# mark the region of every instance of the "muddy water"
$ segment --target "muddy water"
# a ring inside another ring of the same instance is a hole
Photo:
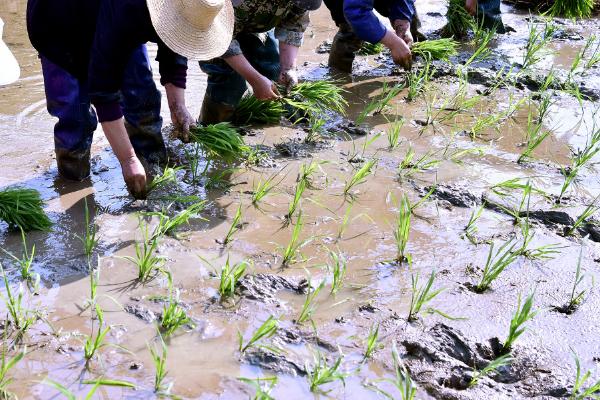
[[[589,239],[564,238],[551,226],[533,219],[535,236],[530,247],[559,244],[561,253],[546,261],[520,258],[506,269],[488,292],[479,295],[469,289],[481,273],[489,248],[487,244],[474,245],[463,237],[463,229],[476,205],[493,184],[517,177],[530,178],[536,187],[557,195],[563,180],[558,167],[569,162],[570,148],[582,147],[590,133],[596,105],[591,101],[580,103],[570,95],[557,92],[546,127],[555,131],[536,151],[534,161],[520,165],[515,162],[522,149],[530,104],[526,102],[500,124],[483,130],[475,140],[460,132],[471,128],[475,118],[506,110],[510,103],[529,96],[529,91],[510,85],[489,96],[472,111],[453,121],[423,127],[428,101],[436,107],[459,88],[456,76],[444,75],[434,80],[426,94],[407,104],[404,91],[384,114],[367,118],[366,125],[373,134],[387,129],[387,120],[405,117],[400,148],[390,152],[384,135],[364,149],[365,137],[335,134],[321,146],[293,146],[299,151],[292,157],[278,154],[274,146],[306,137],[302,128],[287,126],[254,130],[247,143],[266,146],[274,158],[271,168],[240,168],[231,175],[228,190],[181,184],[178,190],[208,200],[203,220],[193,220],[178,239],[166,238],[159,245],[188,314],[196,325],[180,331],[168,340],[168,382],[173,382],[173,393],[186,398],[246,398],[254,392],[236,378],[267,376],[279,371],[274,397],[294,399],[312,398],[303,373],[314,352],[319,350],[332,361],[343,353],[346,381],[327,384],[321,398],[380,398],[365,384],[392,377],[391,349],[395,344],[419,387],[418,398],[486,398],[559,397],[567,395],[575,377],[571,348],[580,356],[583,368],[596,369],[600,353],[598,295],[593,289],[574,315],[565,315],[552,310],[566,301],[582,244],[586,288],[598,273],[599,246]],[[45,112],[42,80],[36,56],[26,39],[23,20],[25,1],[4,1],[0,6],[0,14],[5,21],[7,40],[23,67],[23,77],[16,85],[0,89],[0,138],[10,145],[0,148],[0,186],[17,184],[40,189],[56,226],[52,233],[28,235],[29,244],[36,244],[35,270],[43,277],[39,295],[26,297],[27,307],[40,310],[46,317],[31,328],[24,340],[29,353],[11,374],[15,379],[9,388],[23,398],[51,398],[57,392],[40,383],[45,377],[62,383],[81,396],[91,388],[82,381],[102,377],[135,382],[137,391],[104,387],[97,392],[98,398],[152,398],[154,368],[147,345],[156,344],[156,322],[142,319],[161,314],[160,297],[168,295],[167,283],[160,278],[144,286],[137,284],[135,267],[122,257],[134,255],[134,241],[141,239],[136,213],[165,205],[155,197],[145,203],[131,202],[120,179],[117,164],[101,132],[94,137],[94,173],[89,181],[77,185],[59,180],[52,157],[52,120]],[[112,328],[99,358],[84,367],[82,342],[96,325],[85,308],[90,283],[80,241],[73,234],[83,232],[84,198],[92,208],[100,239],[96,260],[100,270],[99,301]],[[515,346],[513,367],[471,389],[465,391],[457,381],[492,358],[494,338],[505,339],[518,296],[536,290],[535,307],[540,311]],[[253,261],[249,273],[283,277],[291,287],[252,301],[248,293],[261,287],[249,280],[233,304],[218,301],[216,273],[227,259]],[[400,80],[384,57],[358,57],[353,77],[338,77],[348,92],[349,118],[354,119],[387,80],[390,84]],[[281,248],[288,244],[294,227],[284,221],[301,164],[321,163],[300,204],[305,225],[299,238],[312,240],[301,249],[301,260],[282,269]],[[237,352],[237,332],[247,338],[270,314],[279,317],[284,332],[274,340],[285,348],[281,362],[263,362],[262,368]],[[313,50],[336,33],[325,9],[316,12],[299,60],[304,78],[329,77],[325,55]],[[518,31],[494,40],[494,58],[475,67],[493,71],[519,60],[527,33],[526,15],[504,6],[505,21]],[[444,198],[441,191],[414,211],[408,248],[413,266],[392,262],[396,255],[393,227],[403,193],[415,204],[435,182],[454,196]],[[450,321],[434,313],[415,323],[406,323],[411,293],[411,274],[420,274],[422,282],[433,270],[437,271],[436,288],[447,288],[431,304],[459,320]],[[519,233],[511,216],[487,207],[478,223],[478,238],[499,242]],[[600,189],[594,169],[583,171],[566,210],[575,220]],[[554,51],[535,67],[542,74],[552,67],[567,69],[584,40],[553,40]],[[374,174],[355,188],[348,226],[338,236],[350,203],[343,195],[345,185],[359,165],[348,161],[359,157],[378,160]],[[300,281],[308,276],[315,282],[328,282],[317,299],[314,326],[294,324],[305,297]],[[349,262],[345,287],[334,296],[329,294],[328,249],[343,252]],[[431,152],[440,165],[409,177],[400,177],[396,168],[410,147],[418,156]],[[427,35],[443,26],[440,1],[426,1],[418,4]],[[249,198],[254,184],[275,173],[280,184],[256,209]],[[192,66],[187,100],[192,112],[198,113],[206,79]],[[366,336],[374,323],[379,323],[382,349],[360,367]],[[227,247],[220,244],[240,203],[244,225]],[[19,237],[0,224],[0,245],[11,252],[20,253]],[[586,38],[599,27],[596,19],[588,23],[559,25]],[[552,210],[552,202],[532,196],[531,210]],[[587,88],[600,88],[597,68],[584,77]],[[169,141],[174,160],[183,153],[181,142]],[[470,97],[486,89],[486,84],[471,83],[468,88]],[[474,148],[481,150],[452,161],[452,154]],[[2,262],[11,271],[9,260],[2,255]],[[393,394],[390,384],[378,384]],[[511,201],[521,201],[518,190]],[[16,286],[16,271],[9,273]]]

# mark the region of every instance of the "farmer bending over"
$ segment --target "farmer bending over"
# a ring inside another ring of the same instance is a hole
[[[208,75],[207,88],[200,115],[200,122],[207,124],[231,120],[236,107],[247,89],[246,81],[252,88],[255,97],[262,100],[275,100],[279,95],[274,80],[289,89],[297,83],[296,66],[297,53],[303,41],[303,35],[309,23],[309,11],[319,9],[322,0],[234,0],[235,18],[235,26],[233,38],[224,56],[200,64],[202,70]]]
[[[411,24],[415,15],[414,0],[323,0],[330,11],[333,19],[339,29],[333,40],[329,60],[329,66],[343,72],[350,73],[355,54],[361,47],[364,41],[372,43],[381,43],[390,49],[394,62],[409,69],[412,61],[410,49],[413,39],[411,32]],[[394,30],[388,30],[374,13],[374,10],[389,18]],[[416,31],[416,25],[412,24],[412,28]]]
[[[28,0],[27,23],[30,40],[41,56],[48,112],[59,119],[53,131],[59,175],[71,180],[81,180],[89,176],[92,136],[99,119],[103,130],[120,164],[127,187],[134,197],[145,197],[148,179],[142,162],[160,162],[166,158],[166,148],[161,134],[162,120],[160,116],[161,98],[153,79],[145,43],[154,42],[158,44],[157,58],[162,82],[165,87],[172,120],[182,137],[186,136],[190,125],[193,121],[185,106],[184,91],[186,85],[187,59],[205,60],[220,55],[226,50],[233,30],[233,11],[230,0],[188,0],[172,1],[150,0]]]

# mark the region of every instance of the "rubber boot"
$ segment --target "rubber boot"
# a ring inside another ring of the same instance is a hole
[[[68,180],[77,181],[82,181],[90,176],[90,150],[83,152],[79,151],[75,152],[56,148],[55,150],[58,169],[60,176]]]
[[[418,30],[422,27],[421,22],[419,17],[416,11],[415,12],[415,13],[412,20],[411,19],[410,29],[412,37],[415,42],[425,41],[426,40],[426,36]]]
[[[347,24],[339,24],[339,30],[334,37],[329,57],[328,63],[329,67],[345,73],[352,73],[352,66],[355,56],[355,52],[361,48],[362,42],[352,31],[351,27]]]
[[[234,116],[235,109],[236,108],[228,104],[216,102],[209,97],[205,95],[202,105],[200,113],[199,122],[205,125],[210,124],[214,124],[222,122],[228,122],[232,120]]]

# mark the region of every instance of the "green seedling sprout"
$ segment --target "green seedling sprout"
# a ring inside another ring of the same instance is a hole
[[[274,377],[262,378],[247,378],[241,377],[237,379],[251,386],[255,389],[255,395],[250,400],[276,400],[271,395],[271,393],[278,382],[278,376],[272,376]]]
[[[383,44],[379,43],[373,44],[368,42],[364,42],[360,48],[356,53],[356,54],[364,56],[375,55],[377,55],[381,53],[385,50],[385,46]]]
[[[8,373],[23,359],[27,352],[27,347],[25,347],[15,355],[9,359],[8,355],[8,351],[6,339],[6,330],[5,335],[2,351],[0,370],[0,396],[4,399],[18,399],[13,393],[9,391],[8,386],[13,382],[12,378],[8,376]]]
[[[347,271],[347,261],[343,253],[339,252],[334,252],[329,249],[329,254],[331,262],[328,266],[331,270],[333,276],[330,294],[335,295],[343,286]]]
[[[356,123],[360,124],[364,122],[367,116],[372,115],[377,115],[382,113],[383,111],[395,97],[399,95],[404,88],[404,84],[397,84],[393,86],[389,86],[387,81],[384,81],[382,88],[381,93],[372,100],[366,106],[356,119]]]
[[[187,163],[189,167],[189,171],[191,176],[191,184],[196,184],[204,171],[200,171],[200,164],[201,158],[200,154],[202,149],[198,143],[191,144],[192,152],[185,148],[185,154]],[[207,162],[206,167],[210,164]]]
[[[534,233],[530,231],[531,226],[528,217],[520,221],[523,242],[521,248],[516,251],[519,254],[531,260],[546,260],[553,259],[558,253],[559,255],[561,246],[557,244],[548,244],[533,248],[529,246],[534,237]]]
[[[194,142],[199,144],[210,159],[218,159],[227,162],[233,162],[238,161],[246,157],[250,149],[245,143],[243,138],[240,134],[237,129],[227,122],[222,122],[217,124],[203,126],[199,126],[190,128],[190,137]]]
[[[21,228],[19,228],[21,232],[21,240],[23,249],[21,259],[11,253],[3,249],[1,249],[4,253],[13,259],[18,266],[21,278],[26,281],[30,289],[36,292],[40,281],[40,275],[31,270],[35,256],[35,252],[36,248],[35,243],[29,251],[27,243],[25,231]]]
[[[405,118],[396,119],[392,124],[391,122],[390,126],[387,132],[388,147],[390,150],[394,150],[400,145],[401,141],[401,135],[400,137],[401,130],[405,122]]]
[[[20,283],[17,295],[15,292],[14,294],[5,271],[1,263],[0,265],[0,272],[2,273],[6,292],[4,295],[0,293],[0,297],[5,302],[7,313],[9,318],[7,322],[13,325],[18,332],[20,338],[25,333],[32,324],[36,322],[37,318],[37,313],[27,309],[24,304],[24,290],[22,285]]]
[[[389,399],[390,400],[414,400],[417,393],[417,386],[413,381],[407,368],[401,361],[395,342],[392,349],[392,355],[394,367],[395,375],[394,379],[384,379],[378,380],[392,384],[400,394],[400,396],[390,394],[377,386],[376,384],[370,384],[366,386]]]
[[[435,71],[431,66],[431,61],[429,57],[425,57],[425,62],[424,67],[417,70],[411,70],[407,76],[408,93],[406,99],[409,102],[413,101],[420,94],[424,91],[426,86],[430,81]]]
[[[103,386],[135,389],[136,385],[130,382],[118,380],[104,379],[86,380],[81,383],[88,385],[93,385],[92,387],[84,397],[79,397],[70,390],[69,388],[62,384],[53,380],[46,378],[41,382],[45,385],[57,390],[68,400],[91,400],[95,398],[95,394],[98,389]]]
[[[480,281],[475,287],[475,291],[481,293],[487,290],[495,279],[503,272],[505,268],[512,264],[518,257],[519,253],[514,251],[517,244],[514,239],[510,239],[500,246],[497,252],[494,253],[494,243],[492,242]]]
[[[155,278],[158,273],[163,271],[163,267],[166,261],[165,257],[156,254],[158,248],[161,235],[153,235],[150,238],[148,224],[144,223],[140,219],[140,224],[142,235],[142,241],[136,241],[134,246],[135,250],[135,257],[127,256],[122,258],[134,264],[138,269],[138,281],[144,284]]]
[[[480,206],[472,211],[470,218],[467,224],[463,230],[465,235],[473,244],[477,244],[478,242],[475,236],[478,230],[476,224],[482,214],[485,207],[485,203]]]
[[[307,186],[307,180],[302,179],[297,182],[297,184],[295,188],[294,195],[288,207],[288,212],[286,215],[286,220],[291,221],[293,217],[297,210],[302,198],[302,196]]]
[[[307,294],[300,313],[296,321],[297,324],[302,324],[312,319],[312,317],[316,309],[315,299],[323,288],[325,284],[325,281],[322,281],[317,287],[313,288],[309,278],[308,285]]]
[[[594,0],[555,0],[547,13],[554,18],[559,16],[571,19],[578,19],[590,17],[595,6]]]
[[[239,231],[242,226],[242,204],[240,203],[233,218],[232,223],[225,237],[222,242],[224,246],[225,245],[229,244],[232,240],[235,233]]]
[[[584,386],[591,376],[591,372],[589,370],[582,374],[582,370],[578,356],[573,352],[575,360],[576,366],[576,372],[575,381],[571,395],[568,400],[576,400],[597,399],[600,392],[600,379],[593,383],[584,390]]]
[[[280,351],[277,347],[262,344],[261,342],[272,337],[276,334],[279,327],[279,323],[278,319],[271,315],[252,335],[250,339],[244,344],[244,339],[242,334],[238,330],[239,351],[242,353],[253,347],[265,348],[276,353]]]
[[[441,39],[420,41],[413,44],[411,48],[412,55],[419,55],[426,59],[437,60],[448,60],[448,58],[457,54],[458,42],[450,38],[445,38]]]
[[[435,308],[426,306],[445,289],[443,288],[432,291],[432,287],[435,280],[435,271],[432,271],[428,280],[423,286],[418,287],[419,279],[419,274],[412,274],[411,279],[411,285],[412,289],[411,296],[411,301],[407,321],[416,321],[419,315],[422,311],[426,314],[437,314],[448,319],[457,319]],[[423,307],[427,307],[424,310]]]
[[[366,346],[363,358],[363,362],[368,359],[371,358],[374,353],[380,346],[378,341],[379,337],[379,330],[380,326],[378,322],[377,324],[372,325],[369,331],[369,334],[367,338]]]
[[[589,56],[584,66],[584,71],[592,68],[600,64],[600,40],[598,40],[595,47],[593,49],[591,56]],[[586,45],[586,49],[589,49],[598,38],[596,35],[591,35],[588,39]]]
[[[412,259],[411,255],[406,250],[410,234],[410,230],[412,211],[411,205],[405,193],[401,199],[394,229],[394,237],[396,245],[396,262],[401,263],[406,262],[411,263]]]
[[[154,230],[151,239],[157,237],[159,238],[166,235],[177,237],[177,229],[184,224],[188,224],[190,219],[195,218],[203,219],[198,215],[205,207],[207,201],[197,201],[186,209],[178,213],[172,217],[168,215],[166,210],[159,212],[154,212],[146,213],[143,215],[154,216],[158,216],[159,222]]]
[[[166,364],[168,352],[166,345],[161,334],[159,332],[158,335],[160,346],[153,345],[152,347],[148,344],[147,346],[150,352],[155,369],[154,388],[153,387],[155,393],[162,396],[169,396],[174,382],[166,383],[165,380],[168,373]]]
[[[177,167],[173,168],[168,166],[166,166],[161,175],[155,176],[149,185],[149,190],[151,191],[156,189],[160,187],[163,187],[174,184],[177,184],[177,173],[184,168],[182,167]]]
[[[275,182],[275,178],[278,176],[281,171],[276,173],[263,180],[262,177],[259,179],[258,183],[254,185],[253,189],[252,198],[252,204],[256,207],[258,207],[259,203],[263,201],[276,187],[282,181]]]
[[[90,264],[94,249],[95,249],[99,241],[97,237],[97,228],[94,223],[91,222],[89,209],[87,201],[85,197],[84,214],[85,228],[83,236],[75,235],[81,242],[83,246],[83,250],[88,262],[88,267]]]
[[[539,115],[537,119],[534,119],[532,110],[531,108],[528,116],[527,131],[527,138],[525,148],[521,155],[520,155],[516,163],[521,163],[525,160],[531,158],[534,150],[550,135],[551,131],[543,129],[543,121],[548,113],[551,102],[549,95],[543,95],[539,108]]]
[[[483,30],[483,32],[476,41],[476,43],[478,46],[474,52],[469,59],[465,62],[464,67],[466,67],[477,61],[482,61],[488,58],[491,54],[491,50],[489,46],[491,42],[495,36],[495,30]]]
[[[335,382],[341,380],[344,385],[347,374],[340,371],[341,364],[343,359],[343,355],[340,355],[332,365],[329,365],[327,359],[320,351],[316,351],[313,355],[313,362],[311,366],[307,361],[305,367],[310,391],[314,393],[327,393],[319,388],[323,385]]]
[[[222,299],[227,298],[234,296],[236,286],[240,279],[245,275],[246,269],[250,266],[249,262],[243,261],[231,266],[229,257],[228,257],[225,264],[222,269],[220,275],[219,293]]]
[[[303,258],[302,254],[300,252],[301,249],[312,241],[313,238],[310,238],[303,241],[300,240],[300,234],[304,225],[302,217],[302,213],[300,212],[297,219],[293,229],[291,238],[287,246],[283,249],[283,253],[282,266],[288,266],[294,263]]]
[[[479,380],[495,372],[500,368],[511,364],[513,360],[512,356],[509,354],[505,354],[493,360],[485,367],[481,371],[475,370],[470,381],[468,385],[469,388],[476,386],[479,382]]]
[[[593,202],[587,206],[585,210],[582,213],[577,219],[571,228],[567,230],[566,235],[569,236],[573,234],[579,228],[600,209],[600,207],[596,205],[597,201],[600,195],[595,198]]]
[[[524,324],[535,317],[538,311],[532,311],[534,296],[534,292],[528,296],[523,304],[521,302],[521,297],[519,294],[517,307],[516,311],[511,320],[508,336],[503,345],[503,351],[506,353],[510,352],[514,343],[526,330]]]
[[[297,182],[305,181],[305,187],[311,189],[318,189],[314,184],[313,179],[317,171],[321,171],[324,175],[324,171],[320,165],[328,163],[325,161],[321,161],[317,162],[313,160],[308,164],[303,164],[300,166],[300,170],[297,178]]]
[[[351,191],[357,186],[366,182],[367,181],[367,177],[371,175],[376,164],[377,160],[369,160],[364,163],[354,174],[346,183],[344,189],[344,195],[347,196],[351,195]]]
[[[15,228],[19,227],[27,232],[33,230],[46,231],[50,230],[52,223],[43,209],[44,203],[38,191],[33,189],[25,189],[16,187],[14,188],[7,188],[0,190],[0,220],[5,221],[11,228]]]
[[[161,332],[167,337],[171,336],[173,333],[181,327],[188,325],[194,325],[191,319],[187,315],[180,303],[180,294],[178,289],[174,288],[173,284],[172,275],[171,273],[166,271],[166,275],[168,280],[169,296],[168,294],[167,302],[163,307],[162,315],[160,325]]]
[[[89,363],[94,356],[101,349],[110,345],[105,342],[106,335],[110,332],[111,328],[110,325],[104,326],[104,317],[103,310],[96,303],[95,308],[96,319],[98,322],[97,330],[94,334],[93,327],[93,319],[92,322],[92,333],[90,336],[86,336],[86,339],[84,343],[84,357],[86,361],[86,366],[89,366]]]
[[[581,270],[581,265],[583,254],[583,247],[582,245],[579,255],[575,274],[575,278],[572,286],[568,301],[564,307],[562,307],[565,313],[570,314],[574,313],[580,305],[581,305],[590,289],[586,288],[580,289],[581,285],[586,278],[586,274],[583,274]],[[592,278],[592,287],[594,283]]]
[[[548,53],[543,51],[551,39],[556,29],[556,28],[551,21],[546,21],[543,29],[539,29],[537,24],[531,19],[529,26],[529,34],[523,57],[522,68],[526,69],[530,68],[539,62]]]
[[[407,178],[412,176],[416,173],[425,171],[436,167],[441,161],[433,158],[435,153],[429,151],[419,158],[415,160],[415,153],[411,146],[407,151],[398,168],[399,172],[403,177]]]

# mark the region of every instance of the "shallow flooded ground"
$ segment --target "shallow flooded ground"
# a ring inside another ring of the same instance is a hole
[[[583,371],[593,371],[583,388],[600,379],[600,297],[593,283],[598,274],[600,232],[593,216],[577,221],[589,205],[594,212],[600,189],[594,157],[582,167],[558,203],[562,185],[575,157],[592,148],[594,134],[599,135],[600,70],[595,66],[569,74],[573,60],[599,25],[597,18],[586,22],[554,21],[557,29],[542,59],[526,72],[520,70],[530,19],[542,25],[541,19],[503,5],[504,20],[516,31],[493,39],[490,57],[459,70],[475,49],[466,42],[450,63],[435,61],[433,77],[414,101],[406,101],[407,89],[401,91],[380,114],[367,116],[358,130],[348,126],[383,89],[406,80],[385,55],[357,57],[352,77],[333,75],[326,67],[327,54],[315,51],[337,32],[325,8],[314,14],[300,58],[303,79],[337,78],[347,91],[348,119],[332,115],[320,140],[306,144],[307,131],[301,126],[252,127],[244,139],[264,152],[259,165],[224,166],[215,164],[194,185],[185,158],[186,144],[169,139],[172,162],[185,166],[178,173],[178,182],[152,193],[146,202],[134,201],[127,195],[117,163],[100,131],[94,139],[92,178],[76,185],[58,179],[53,158],[52,120],[46,113],[39,62],[27,40],[24,25],[25,1],[6,1],[0,4],[0,14],[6,23],[5,37],[24,69],[19,83],[0,90],[0,186],[17,185],[39,189],[55,224],[52,233],[29,233],[27,243],[36,247],[33,269],[42,276],[37,291],[23,286],[23,307],[39,317],[21,338],[13,336],[4,341],[7,354],[12,356],[26,349],[26,356],[7,374],[15,380],[7,388],[22,398],[59,398],[59,392],[43,380],[57,381],[82,398],[91,388],[89,380],[116,379],[133,383],[137,389],[101,386],[97,398],[148,398],[154,396],[155,367],[149,348],[160,348],[156,329],[169,295],[169,282],[163,274],[142,285],[135,265],[123,257],[135,255],[135,243],[144,240],[140,212],[167,209],[171,215],[185,206],[166,197],[195,195],[207,202],[203,211],[178,231],[177,238],[163,237],[156,253],[164,258],[181,306],[193,321],[166,338],[168,382],[172,394],[187,398],[249,398],[255,389],[237,379],[278,376],[273,398],[300,399],[313,397],[306,375],[313,370],[317,353],[329,367],[342,358],[338,371],[344,377],[323,385],[317,398],[383,399],[374,386],[398,399],[400,394],[388,380],[397,376],[391,350],[395,348],[418,389],[416,398],[465,399],[568,398],[574,391],[577,354]],[[89,310],[90,274],[78,235],[84,235],[86,201],[100,240],[91,262],[100,271],[96,298],[110,329],[99,352],[86,365],[84,343],[99,327]],[[512,362],[489,372],[470,388],[471,379],[501,355],[518,302],[533,293],[535,316],[511,348]],[[218,290],[220,270],[229,258],[232,265],[247,259],[249,266],[232,299],[221,301]],[[443,1],[417,2],[424,33],[433,39],[444,24]],[[551,132],[526,160],[516,163],[528,143],[527,133],[538,116],[541,99],[547,95],[551,101],[540,130]],[[445,289],[409,321],[413,278],[421,288],[435,270],[434,290]],[[404,195],[410,203],[410,233],[405,252],[413,262],[399,261],[395,232]],[[487,291],[477,291],[492,243],[493,253],[513,258]],[[270,315],[280,320],[277,334],[240,353],[237,333],[247,341]],[[285,217],[295,192],[301,166],[316,166],[290,224]],[[191,112],[198,114],[206,78],[193,65],[187,97]],[[347,273],[339,292],[332,294],[332,251],[347,260]],[[21,236],[0,223],[0,247],[21,256]],[[321,282],[326,282],[312,304],[312,322],[297,323],[306,299]],[[273,176],[276,188],[256,206],[251,201],[258,184]],[[15,263],[4,253],[0,257],[15,293],[21,280]],[[396,149],[388,148],[389,121],[405,119]],[[290,264],[282,267],[283,255],[296,229],[301,247]],[[576,307],[564,309],[572,294],[580,253],[582,278],[573,293],[584,293]],[[355,173],[370,161],[375,163],[368,177],[344,193]],[[379,326],[374,353],[366,359],[367,337]],[[559,83],[542,86],[552,69]],[[464,229],[477,210],[476,229]],[[233,222],[239,229],[223,244]],[[152,230],[158,218],[144,217]],[[418,59],[414,70],[422,71],[423,61]],[[233,221],[239,207],[242,220]]]

